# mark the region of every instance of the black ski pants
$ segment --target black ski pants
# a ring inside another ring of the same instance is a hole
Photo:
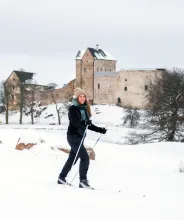
[[[76,135],[67,135],[67,140],[70,146],[71,146],[71,150],[68,158],[58,178],[65,179],[67,175],[71,169],[73,163],[77,152],[81,142],[82,139],[83,138]],[[85,180],[87,179],[87,175],[89,164],[89,156],[83,144],[83,142],[78,153],[78,155],[75,161],[75,164],[77,161],[79,157],[80,159],[79,172],[79,176],[80,180]]]

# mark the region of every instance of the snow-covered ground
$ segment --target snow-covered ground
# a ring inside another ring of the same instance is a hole
[[[109,125],[119,125],[123,123],[122,118],[124,115],[124,110],[123,108],[111,105],[93,105],[95,106],[91,106],[92,114],[92,118],[94,123],[99,123]],[[42,112],[41,116],[35,118],[35,124],[37,124],[48,125],[52,123],[57,124],[58,121],[54,104],[50,104],[52,105],[37,107],[36,110],[44,109],[42,108],[46,107],[46,109]],[[18,124],[19,122],[19,115],[20,115],[18,111],[13,111],[15,112],[10,112],[9,121],[10,124]],[[30,124],[31,120],[31,116],[29,116],[23,115],[23,124]],[[67,113],[63,118],[62,116],[61,123],[64,124],[68,124],[68,120]],[[5,121],[5,116],[4,114],[0,114],[0,120],[4,125]],[[63,106],[62,104],[58,104],[58,108]],[[53,115],[49,117],[48,118],[49,115]]]
[[[21,220],[54,219],[96,219],[100,218],[109,219],[120,219],[133,220],[137,219],[146,220],[184,220],[183,208],[184,198],[184,173],[178,171],[183,168],[184,156],[184,150],[183,143],[159,143],[140,145],[122,145],[115,143],[120,135],[124,140],[128,129],[120,127],[122,115],[122,109],[114,106],[97,106],[101,114],[93,115],[93,123],[99,125],[108,125],[108,131],[97,144],[95,148],[96,160],[90,162],[90,166],[88,176],[90,183],[96,190],[87,190],[76,187],[65,187],[56,184],[57,178],[66,160],[68,155],[57,149],[60,147],[69,147],[66,140],[67,117],[65,122],[62,126],[48,125],[41,120],[34,126],[26,124],[22,125],[15,125],[12,119],[12,124],[8,125],[0,125],[0,171],[0,219],[5,220],[10,220],[17,219]],[[23,141],[37,143],[32,149],[20,151],[14,149],[19,138]],[[89,131],[85,143],[92,146],[100,134]],[[70,181],[78,170],[78,162],[71,171]],[[72,184],[78,187],[78,175]]]
[[[122,126],[123,122],[124,113],[124,109],[120,107],[115,106],[103,105],[96,105],[92,107],[92,120],[95,125],[99,126],[103,126],[107,127],[108,131],[108,135],[102,138],[102,142],[103,141],[120,144],[124,143],[127,135],[128,131],[131,130]],[[41,113],[40,117],[35,117],[35,123],[33,126],[31,123],[31,117],[29,116],[23,115],[23,124],[19,126],[19,119],[20,115],[19,112],[10,112],[9,121],[9,125],[5,125],[5,115],[0,113],[0,128],[8,129],[9,128],[20,129],[47,130],[53,130],[60,131],[60,133],[65,134],[68,126],[68,114],[64,115],[61,119],[61,125],[57,125],[58,121],[54,104],[47,106],[46,110]],[[95,138],[93,132],[89,132],[90,138]],[[49,118],[48,115],[53,115]],[[118,131],[119,135],[116,135]]]

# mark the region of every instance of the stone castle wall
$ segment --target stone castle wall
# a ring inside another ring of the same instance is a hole
[[[94,84],[94,103],[97,104],[113,104],[115,103],[115,99],[116,87],[115,88],[116,77],[117,73],[115,72],[101,72],[99,73],[95,73]]]
[[[140,108],[144,108],[146,105],[146,97],[150,84],[150,82],[155,80],[155,78],[161,75],[163,71],[159,70],[124,70],[119,72],[118,71],[115,88],[116,86],[116,103],[118,103],[118,97],[121,101],[121,105],[124,106],[131,106]]]
[[[163,70],[123,70],[123,71],[112,73],[96,73],[95,76],[94,83],[95,81],[94,92],[94,103],[99,104],[104,104],[102,103],[111,104],[117,104],[123,106],[130,106],[140,108],[144,108],[146,105],[146,97],[147,91],[149,88],[150,82],[155,80],[157,76],[162,76]]]

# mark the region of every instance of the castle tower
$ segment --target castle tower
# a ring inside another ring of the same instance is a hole
[[[78,52],[76,58],[76,87],[80,87],[86,91],[89,99],[92,103],[94,102],[94,98],[95,96],[94,92],[95,82],[94,77],[95,79],[95,74],[107,74],[110,72],[116,72],[116,60],[107,52],[103,50],[98,48],[98,45],[96,45],[96,48],[87,48],[86,50]]]

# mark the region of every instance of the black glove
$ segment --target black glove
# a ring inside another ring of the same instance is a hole
[[[91,120],[85,120],[85,125],[90,126],[91,126],[92,122]]]
[[[101,128],[101,129],[100,133],[105,134],[107,131],[107,129],[105,128]]]

